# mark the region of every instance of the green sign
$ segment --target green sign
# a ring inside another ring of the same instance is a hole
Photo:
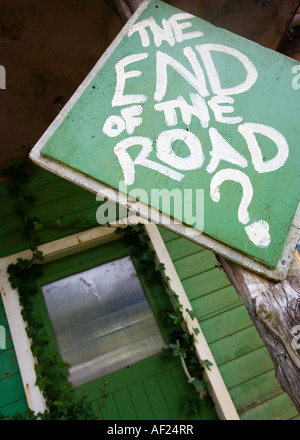
[[[284,277],[293,256],[299,235],[299,219],[296,213],[299,205],[300,69],[296,61],[233,34],[159,1],[145,1],[89,75],[33,150],[31,157],[42,166],[93,191],[105,194],[105,187],[128,194],[143,205],[197,231],[196,241],[240,263],[278,279]],[[176,203],[164,203],[164,197],[171,200]],[[181,233],[182,227],[172,228]]]

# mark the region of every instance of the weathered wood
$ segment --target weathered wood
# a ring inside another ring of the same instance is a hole
[[[297,327],[300,323],[300,276],[289,278],[281,283],[275,284],[256,275],[220,257],[221,263],[227,275],[242,299],[248,311],[250,318],[258,331],[268,350],[275,367],[275,374],[283,389],[288,393],[296,408],[300,413],[300,383],[299,379],[300,369],[300,347],[297,341]]]

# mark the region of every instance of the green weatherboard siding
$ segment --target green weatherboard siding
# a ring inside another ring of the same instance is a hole
[[[85,395],[92,404],[97,418],[107,420],[218,420],[211,398],[208,396],[201,400],[198,411],[187,414],[183,411],[183,401],[187,400],[200,399],[194,388],[190,385],[178,357],[164,358],[160,353],[146,358],[79,386],[75,389],[75,394],[78,399]],[[87,251],[45,264],[42,278],[38,280],[40,286],[91,268],[130,255],[131,248],[125,240],[121,239],[103,245]],[[165,312],[171,306],[163,284],[154,278],[151,282],[142,270],[136,257],[132,256],[138,275],[163,337],[167,344],[169,337],[170,329],[166,324],[164,317]],[[58,352],[58,346],[41,289],[35,300],[35,306],[38,314],[42,317],[50,344],[50,349]],[[115,338],[128,343],[122,332],[115,330]],[[103,388],[104,380],[108,382],[106,391],[107,397],[103,398]],[[86,319],[84,314],[76,316],[78,320]],[[65,337],[67,337],[69,329],[65,329]],[[105,346],[109,352],[109,343]],[[110,356],[119,356],[116,352]],[[100,333],[104,330],[99,328]]]
[[[154,1],[150,3],[104,64],[42,149],[42,154],[58,161],[117,190],[120,182],[125,182],[127,194],[138,187],[141,201],[160,210],[158,199],[153,200],[152,189],[190,189],[195,198],[196,189],[204,190],[204,234],[274,268],[279,261],[299,202],[299,136],[300,92],[297,88],[297,73],[295,61],[228,32],[161,2]],[[164,212],[194,226],[194,220],[189,222],[186,213],[178,214],[172,206]]]

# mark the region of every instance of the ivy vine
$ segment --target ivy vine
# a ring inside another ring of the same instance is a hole
[[[26,332],[31,342],[31,350],[36,360],[35,369],[37,379],[36,384],[43,393],[47,409],[45,412],[36,414],[28,408],[23,414],[17,413],[13,416],[0,415],[0,418],[19,420],[23,419],[30,420],[38,419],[43,420],[84,420],[96,418],[91,404],[84,395],[79,399],[75,399],[74,393],[75,389],[68,380],[69,365],[64,362],[57,353],[49,349],[49,340],[42,320],[35,310],[34,298],[39,289],[36,280],[43,274],[43,254],[38,248],[40,242],[39,231],[45,229],[78,229],[78,222],[66,226],[60,219],[54,218],[50,226],[46,226],[36,217],[27,216],[27,208],[35,204],[35,196],[27,190],[27,185],[30,181],[33,174],[37,172],[38,168],[28,160],[29,148],[23,147],[25,153],[22,158],[11,159],[5,169],[1,173],[7,180],[6,189],[15,201],[14,212],[20,220],[22,227],[21,235],[28,241],[28,247],[32,252],[32,256],[29,260],[19,258],[15,264],[9,265],[8,270],[9,281],[12,287],[18,289],[23,320],[27,323]],[[108,384],[104,382],[100,390],[103,396],[107,396],[106,388]],[[86,222],[81,222],[81,229],[86,229],[90,224]]]
[[[184,410],[186,413],[199,411],[201,404],[200,400],[204,399],[207,394],[207,384],[203,378],[203,373],[206,367],[208,370],[213,364],[208,360],[199,360],[195,348],[195,340],[200,331],[197,327],[193,329],[192,335],[188,330],[185,323],[183,307],[177,294],[167,286],[170,279],[165,275],[165,266],[157,261],[155,253],[149,248],[149,238],[142,224],[126,227],[122,232],[128,238],[128,242],[132,245],[133,253],[139,260],[143,273],[147,273],[148,278],[156,278],[164,284],[165,290],[169,298],[173,308],[165,312],[165,316],[163,318],[167,321],[167,325],[170,330],[168,348],[163,350],[162,357],[167,358],[174,356],[183,359],[184,365],[190,378],[189,383],[194,386],[199,395],[200,399],[192,399],[184,398],[182,402]],[[190,317],[193,321],[197,319],[193,310],[186,309],[185,311]]]
[[[24,147],[25,155],[22,159],[12,159],[2,173],[7,179],[7,189],[9,193],[15,200],[14,212],[20,219],[22,226],[22,234],[28,242],[28,248],[33,252],[30,260],[19,259],[8,267],[9,280],[13,288],[18,288],[23,319],[27,324],[26,329],[28,336],[32,342],[31,349],[36,360],[35,369],[37,379],[36,384],[43,393],[47,409],[44,413],[35,414],[29,409],[23,414],[17,413],[12,417],[0,415],[0,418],[22,420],[20,419],[32,420],[36,419],[49,420],[81,420],[94,419],[98,417],[92,409],[91,402],[84,396],[78,400],[74,395],[75,390],[68,380],[68,373],[69,365],[63,361],[58,353],[49,349],[49,340],[42,320],[35,310],[34,299],[39,290],[36,280],[42,276],[43,270],[43,254],[38,248],[40,243],[39,232],[47,227],[36,217],[27,216],[27,208],[35,202],[35,196],[26,190],[26,186],[37,169],[28,159],[29,149]],[[176,356],[184,361],[184,366],[187,370],[191,385],[195,387],[202,399],[207,395],[207,385],[202,376],[204,370],[212,365],[208,360],[199,361],[195,351],[195,339],[200,330],[194,329],[191,335],[186,328],[183,311],[178,295],[168,287],[168,278],[165,273],[165,266],[158,262],[154,252],[149,249],[149,238],[142,225],[134,225],[118,231],[127,239],[132,249],[132,254],[137,256],[141,267],[150,279],[154,277],[163,282],[167,294],[173,307],[165,313],[164,318],[171,329],[168,348],[163,351],[162,357]],[[199,399],[184,398],[182,402],[184,413],[198,412],[201,404]],[[78,223],[71,225],[64,224],[61,219],[54,218],[49,229],[78,229]],[[108,393],[107,388],[108,382],[104,381],[100,390],[102,396],[99,411],[103,408]],[[81,219],[81,226],[83,230],[93,226]],[[196,319],[193,310],[186,310],[192,320]]]

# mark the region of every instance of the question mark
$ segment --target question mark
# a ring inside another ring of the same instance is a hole
[[[243,191],[243,196],[238,211],[238,221],[244,225],[247,225],[250,221],[250,217],[248,209],[253,197],[253,188],[249,177],[241,171],[234,169],[225,169],[216,173],[211,182],[210,189],[210,194],[213,201],[217,203],[220,201],[221,194],[220,193],[220,187],[226,180],[234,181],[242,185]],[[260,220],[244,228],[250,240],[258,247],[268,247],[271,241],[271,238],[269,232],[269,224],[262,220]]]

